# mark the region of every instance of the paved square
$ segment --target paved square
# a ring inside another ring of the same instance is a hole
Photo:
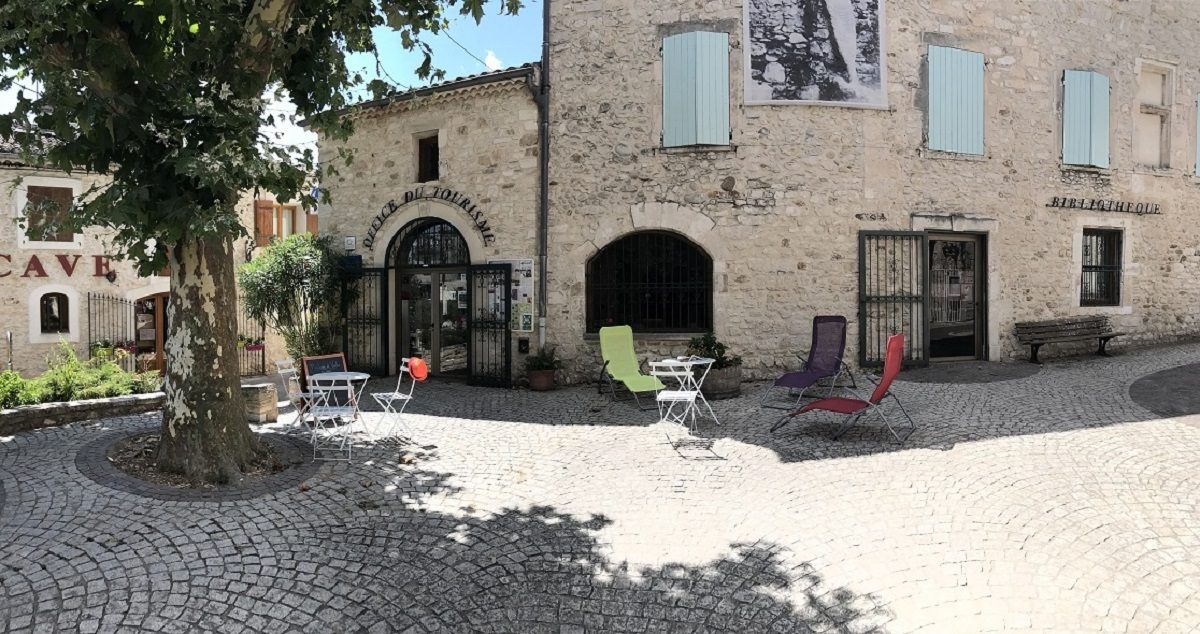
[[[1037,374],[994,383],[899,383],[897,391],[921,427],[905,446],[895,446],[882,429],[863,426],[832,442],[833,420],[816,417],[769,434],[773,412],[757,412],[758,385],[741,399],[714,403],[723,425],[703,424],[696,440],[674,447],[683,430],[580,387],[546,394],[480,389],[436,381],[418,386],[405,442],[385,442],[359,450],[352,464],[323,464],[290,481],[231,499],[162,496],[115,480],[90,458],[97,443],[155,424],[145,416],[0,438],[0,631],[531,632],[1191,632],[1200,622],[1200,427],[1188,417],[1164,419],[1137,404],[1128,391],[1139,378],[1200,360],[1200,345],[1186,345],[1049,363]],[[287,422],[267,428],[289,434]]]

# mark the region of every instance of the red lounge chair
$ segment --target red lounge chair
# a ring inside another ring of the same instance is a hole
[[[895,334],[888,338],[882,378],[868,400],[852,398],[832,397],[812,402],[790,414],[791,418],[810,411],[827,411],[847,415],[846,420],[834,435],[835,439],[839,437],[854,423],[867,414],[877,414],[884,422],[888,429],[898,442],[903,443],[916,429],[915,423],[905,410],[897,397],[890,392],[890,386],[900,371],[904,350],[904,334]],[[882,406],[882,402],[887,396],[893,399],[909,425],[903,435],[899,434],[893,426]]]

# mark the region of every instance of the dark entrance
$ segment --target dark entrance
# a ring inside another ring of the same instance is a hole
[[[433,217],[412,221],[400,230],[388,246],[388,262],[394,273],[396,315],[393,319],[398,339],[396,349],[400,358],[418,355],[425,359],[434,375],[445,377],[461,376],[476,384],[508,387],[511,381],[511,338],[508,318],[511,302],[511,274],[509,265],[471,266],[469,250],[461,234],[448,222]]]
[[[934,234],[929,236],[929,321],[930,355],[931,359],[976,359],[984,356],[983,315],[984,300],[983,289],[984,284],[982,239],[978,236],[958,234]]]

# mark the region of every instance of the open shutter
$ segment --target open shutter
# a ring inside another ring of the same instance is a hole
[[[729,39],[727,33],[705,32],[690,32],[670,36],[663,40],[663,147],[676,147],[698,145],[728,145],[730,136],[729,107]]]
[[[274,204],[270,201],[256,200],[254,204],[255,222],[255,238],[256,246],[265,246],[269,244],[271,238],[274,234],[274,225],[273,216]]]
[[[1104,75],[1088,71],[1068,70],[1064,72],[1063,133],[1063,163],[1069,165],[1095,166],[1105,168],[1109,166],[1109,79]]]
[[[306,213],[306,231],[314,236],[318,234],[318,215],[315,213]]]
[[[957,153],[982,155],[984,150],[984,57],[981,53],[946,47],[930,46],[928,54],[928,115],[929,119],[928,142],[929,149]]]

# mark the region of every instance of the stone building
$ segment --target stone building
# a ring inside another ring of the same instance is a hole
[[[343,342],[349,366],[378,374],[395,374],[400,358],[422,354],[436,375],[469,377],[482,384],[507,385],[521,354],[536,342],[534,260],[537,249],[538,175],[538,109],[533,98],[537,67],[527,66],[460,79],[358,105],[345,113],[355,121],[355,134],[347,141],[319,140],[322,161],[335,161],[341,152],[353,152],[353,161],[323,183],[330,197],[319,207],[320,231],[336,236],[349,258],[360,266]]]
[[[796,352],[807,351],[812,316],[833,313],[849,318],[848,359],[877,362],[887,333],[906,332],[912,358],[1015,358],[1024,354],[1013,335],[1014,322],[1078,315],[1106,314],[1127,343],[1149,343],[1190,336],[1200,328],[1200,180],[1197,176],[1196,106],[1200,75],[1193,47],[1200,11],[1182,0],[1001,3],[978,0],[715,0],[711,1],[553,0],[550,21],[551,133],[548,338],[572,363],[574,378],[588,378],[599,358],[594,332],[607,323],[633,323],[641,355],[679,351],[688,336],[711,328],[759,377],[797,366]],[[1048,352],[1078,351],[1064,344]]]

